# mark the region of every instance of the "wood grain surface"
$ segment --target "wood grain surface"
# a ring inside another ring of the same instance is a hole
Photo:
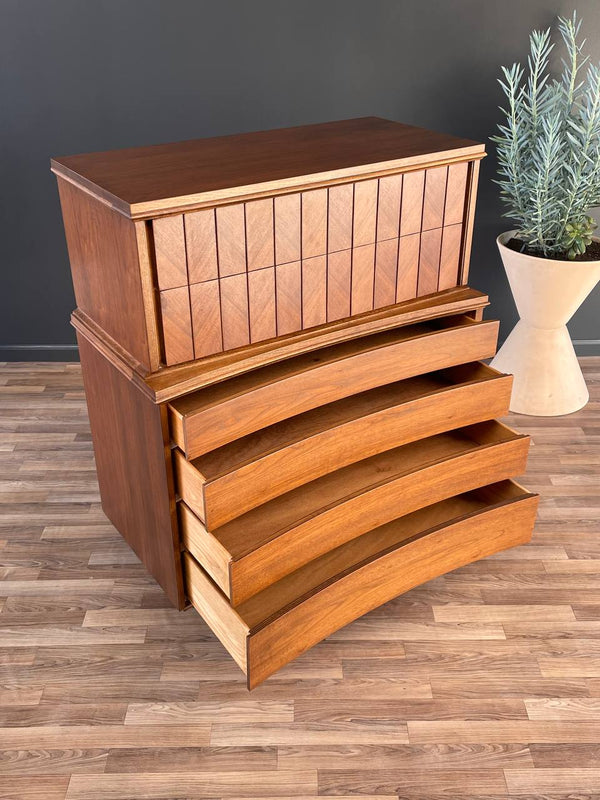
[[[190,285],[190,302],[193,336],[193,344],[194,354],[198,358],[222,351],[222,343],[223,339],[221,315],[220,294],[220,283],[217,279]]]
[[[254,688],[280,668],[335,630],[416,585],[475,559],[527,542],[530,538],[539,498],[511,481],[502,481],[479,490],[447,499],[395,520],[334,549],[269,586],[233,609],[191,555],[184,554],[185,579],[192,602],[247,675],[249,689]]]
[[[328,252],[332,253],[344,250],[349,250],[352,246],[352,222],[354,195],[354,184],[347,183],[332,186],[328,188]]]
[[[140,798],[314,798],[324,796],[427,800],[442,798],[591,800],[599,795],[600,681],[598,665],[600,536],[598,425],[600,359],[581,359],[592,400],[583,412],[561,418],[508,417],[507,422],[533,438],[524,486],[542,494],[538,523],[531,543],[469,565],[416,588],[328,637],[249,694],[242,673],[197,613],[176,611],[101,511],[79,364],[2,364],[0,382],[3,425],[0,433],[1,491],[0,701],[1,727],[0,796],[14,800],[130,800]]]
[[[172,438],[190,459],[262,428],[324,404],[401,379],[474,360],[490,357],[495,352],[498,325],[496,321],[476,322],[466,316],[461,315],[399,328],[337,345],[281,362],[185,396],[169,404]],[[241,276],[231,276],[227,281],[236,281]],[[227,331],[223,319],[223,335]]]
[[[177,537],[175,516],[174,485],[168,440],[165,408],[155,405],[83,338],[78,338],[79,347],[103,510],[162,585],[173,604],[180,609],[184,604],[181,576],[181,567],[176,548]]]
[[[58,186],[75,295],[78,308],[90,317],[140,364],[146,367],[150,366],[151,356],[146,328],[146,309],[140,262],[142,255],[134,226],[121,215],[65,181],[58,179]]]
[[[188,273],[185,237],[184,220],[182,215],[176,215],[156,220],[153,225],[157,279],[157,284],[160,291],[188,285]]]
[[[196,485],[196,493],[204,508],[202,519],[211,530],[255,507],[320,476],[360,460],[420,438],[503,415],[507,413],[513,377],[501,374],[481,362],[467,365],[405,380],[352,396],[280,422],[228,444],[194,460],[187,479]],[[173,455],[180,455],[176,448]]]
[[[215,209],[204,209],[184,216],[185,231],[185,244],[187,255],[187,265],[190,284],[216,279],[218,275],[218,270],[216,246]]]
[[[192,311],[189,287],[187,285],[159,292],[163,335],[164,350],[166,363],[174,364],[194,360],[194,336],[192,330]],[[214,318],[214,310],[209,310],[209,315]],[[197,299],[197,294],[194,292],[194,303]]]
[[[527,437],[518,437],[509,429],[495,422],[487,422],[413,442],[355,463],[284,494],[211,531],[209,536],[216,541],[214,559],[225,553],[229,560],[230,598],[235,606],[297,568],[336,547],[396,518],[448,497],[520,474],[524,471],[529,444]],[[197,505],[196,485],[187,480],[179,482],[179,493],[188,506],[201,517],[204,511],[203,504]],[[180,455],[181,467],[188,464]]]
[[[301,193],[301,242],[302,258],[306,259],[322,255],[327,252],[327,228],[328,206],[328,192],[326,188]]]
[[[191,209],[207,202],[228,201],[238,198],[331,182],[345,178],[410,168],[437,160],[443,163],[483,157],[485,153],[483,144],[375,117],[366,117],[334,122],[99,153],[84,154],[52,159],[52,168],[56,173],[80,186],[129,217],[152,216],[174,210]]]
[[[254,201],[245,204],[246,222],[246,241],[248,270],[259,269],[275,265],[274,243],[273,198],[267,198]]]
[[[352,541],[310,564],[252,598],[239,609],[240,617],[250,621],[247,663],[249,688],[254,688],[278,669],[339,628],[396,596],[424,582],[471,561],[529,541],[538,503],[537,495],[520,494],[515,484],[505,480],[496,505],[489,505],[484,492],[458,496],[397,520],[366,535],[367,542]],[[299,586],[305,587],[305,594],[298,597]]]
[[[488,296],[469,287],[457,287],[422,298],[407,299],[396,307],[381,309],[356,318],[339,319],[336,314],[343,313],[344,303],[349,310],[350,296],[348,291],[339,296],[335,317],[325,326],[307,331],[295,330],[284,337],[280,335],[287,332],[281,325],[295,325],[301,314],[301,285],[300,262],[276,266],[278,339],[246,346],[233,353],[227,352],[198,359],[194,362],[165,368],[146,377],[141,386],[155,402],[163,402],[242,373],[302,353],[306,353],[336,343],[430,318],[470,312],[480,320],[482,311],[488,304]],[[106,338],[93,322],[77,310],[71,315],[74,326],[110,357],[117,345]],[[350,286],[350,258],[339,262],[339,278],[343,290]],[[117,367],[129,375],[136,366],[130,359],[115,359],[114,352],[112,356]],[[330,259],[341,256],[342,252],[328,255]],[[418,240],[416,254],[416,269],[418,269]],[[419,237],[402,237],[401,241]],[[416,288],[416,270],[413,283]]]
[[[466,238],[465,218],[467,164],[457,164],[466,169],[452,172],[445,166],[333,186],[158,218],[145,224],[153,244],[157,287],[160,292],[165,364],[170,366],[302,330],[315,328],[333,320],[359,315],[459,285],[462,243]],[[245,314],[231,314],[232,288],[241,296],[246,292],[250,315],[250,330]],[[294,270],[286,266],[301,261],[303,278],[299,284],[293,280]],[[205,290],[203,283],[217,280],[217,285]],[[221,335],[221,318],[226,324]],[[192,307],[191,318],[186,302]]]

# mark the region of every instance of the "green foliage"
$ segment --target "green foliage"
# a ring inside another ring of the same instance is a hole
[[[592,217],[586,216],[580,222],[567,223],[565,228],[567,240],[567,258],[574,259],[577,255],[581,255],[585,253],[587,247],[591,244],[593,232],[596,227],[596,222]]]
[[[502,68],[503,77],[499,82],[508,101],[506,109],[501,108],[506,120],[498,126],[500,134],[491,137],[497,147],[500,195],[507,208],[505,215],[516,221],[519,238],[523,239],[529,252],[552,258],[574,258],[590,244],[594,221],[588,215],[589,209],[600,204],[600,65],[591,64],[581,53],[586,40],[579,42],[580,23],[574,13],[572,19],[559,18],[558,27],[566,48],[566,58],[562,59],[561,80],[551,79],[549,68],[550,55],[553,48],[550,30],[531,32],[527,71],[519,64]],[[586,78],[581,78],[582,67],[587,64]]]

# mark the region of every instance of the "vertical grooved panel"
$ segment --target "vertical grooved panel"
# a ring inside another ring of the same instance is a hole
[[[276,337],[275,286],[275,271],[272,267],[259,270],[249,271],[248,277],[249,314],[250,324],[250,341],[255,342]]]
[[[458,285],[458,276],[463,225],[461,224],[454,224],[456,225],[445,226],[442,230],[442,240],[438,290],[442,290],[454,287]]]
[[[243,203],[229,206],[220,206],[216,210],[217,237],[219,276],[224,277],[239,274],[246,271],[246,252],[244,207]]]
[[[296,194],[277,196],[274,200],[275,250],[276,264],[299,261],[301,257],[300,242],[300,213],[301,207],[300,194]]]
[[[282,335],[300,330],[302,326],[301,303],[301,263],[296,261],[276,266],[276,298],[277,320],[277,335]]]
[[[459,271],[459,285],[465,285],[468,279],[472,241],[478,179],[480,168],[480,161],[476,160],[469,163],[469,167],[467,179],[467,189],[466,206],[464,225],[465,225]]]
[[[418,285],[417,295],[420,296],[431,294],[438,290],[438,282],[440,262],[441,232],[441,228],[437,228],[428,231],[424,231],[421,235],[421,244],[419,262]]]
[[[167,363],[174,364],[334,321],[458,285],[466,209],[470,161],[455,164],[265,198],[156,219],[152,221]]]
[[[190,284],[216,279],[218,275],[216,244],[215,209],[203,209],[185,215],[185,236],[187,252],[188,271]]]
[[[149,369],[153,372],[160,368],[162,355],[162,335],[160,329],[160,315],[158,307],[158,301],[155,262],[153,265],[153,244],[151,234],[151,221],[137,220],[134,224],[140,284],[142,294],[145,326],[140,332],[146,335]],[[120,296],[119,301],[127,305],[127,316],[125,321],[127,325],[132,325],[133,309],[128,306],[130,302],[135,303],[135,297],[130,297],[124,283],[125,276],[119,273]],[[108,276],[103,274],[103,280],[107,280]]]
[[[219,280],[212,280],[190,285],[190,297],[195,358],[199,358],[220,352],[223,348],[222,342]]]
[[[402,187],[402,174],[383,177],[379,179],[379,192],[377,222],[377,240],[393,239],[399,237],[400,210]]]
[[[375,248],[374,244],[355,247],[352,252],[352,278],[351,301],[351,315],[357,314],[372,310],[373,306],[374,282],[374,256]]]
[[[400,238],[399,243],[398,262],[396,292],[396,302],[400,302],[417,297],[417,289],[420,245],[420,233],[415,233]]]
[[[350,316],[351,280],[351,267],[352,253],[350,249],[339,251],[328,254],[327,295],[327,318],[329,322]]]
[[[447,166],[442,166],[426,170],[425,189],[423,209],[423,213],[422,230],[428,230],[436,228],[441,228],[444,223],[444,212],[446,188]]]
[[[187,285],[188,281],[184,230],[183,215],[174,216],[155,219],[153,223],[155,254],[158,286],[160,290],[170,289]]]
[[[326,256],[317,256],[302,261],[302,328],[304,329],[325,323],[327,318],[326,299],[327,284],[326,267]]]
[[[329,187],[328,194],[328,253],[350,249],[352,245],[352,225],[354,184],[341,184]]]
[[[183,286],[160,292],[160,301],[166,364],[170,365],[192,360],[194,356],[190,309],[189,286]]]
[[[462,162],[449,165],[448,171],[444,218],[444,224],[447,225],[462,223],[464,218],[466,195],[468,170],[468,162]]]
[[[421,229],[423,206],[424,184],[425,173],[422,171],[404,173],[403,178],[400,231],[400,235],[402,236],[414,233],[418,233]]]
[[[327,250],[327,188],[308,191],[302,193],[302,259],[309,258],[325,254]]]
[[[375,242],[377,212],[378,179],[375,179],[356,182],[354,189],[353,245],[355,247],[373,243]]]
[[[220,282],[221,310],[224,350],[240,347],[249,343],[248,297],[247,280],[247,274],[242,274],[221,278]]]
[[[379,241],[376,246],[375,273],[374,304],[373,308],[379,308],[394,304],[396,296],[396,282],[398,255],[398,238]]]
[[[274,251],[273,204],[272,198],[266,198],[245,203],[246,223],[247,259],[249,271],[273,266],[275,262]]]

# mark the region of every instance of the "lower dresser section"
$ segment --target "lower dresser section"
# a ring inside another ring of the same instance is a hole
[[[368,334],[347,330],[343,340],[318,347],[309,338],[286,356],[279,357],[276,343],[264,350],[227,354],[227,364],[178,367],[161,380],[166,396],[151,395],[156,376],[144,386],[79,333],[80,349],[103,508],[178,608],[194,605],[246,674],[250,689],[338,628],[409,589],[457,567],[530,539],[539,498],[512,481],[525,472],[529,439],[496,420],[508,412],[512,380],[483,362],[495,353],[499,323],[482,319],[483,296],[466,289],[460,299],[439,297],[407,303],[394,311],[394,326]],[[206,376],[219,367],[226,372],[211,384]]]
[[[268,365],[169,402],[169,414],[178,521],[186,595],[247,675],[249,689],[338,628],[413,587],[464,564],[530,539],[539,499],[511,480],[525,472],[530,439],[494,419],[508,412],[512,380],[480,361],[496,352],[497,324],[463,314],[439,317],[352,340]]]
[[[539,498],[510,480],[504,480],[427,506],[374,529],[331,550],[277,581],[234,608],[194,557],[184,553],[184,574],[189,599],[248,677],[248,687],[252,689],[284,665],[339,628],[398,595],[424,582],[470,562],[530,540]]]

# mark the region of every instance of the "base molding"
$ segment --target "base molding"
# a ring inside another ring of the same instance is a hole
[[[576,339],[572,341],[575,351],[578,356],[596,356],[600,355],[600,339]]]
[[[0,361],[15,362],[65,361],[76,362],[80,361],[78,345],[74,344],[67,345],[51,344],[36,344],[34,345],[0,345]]]

